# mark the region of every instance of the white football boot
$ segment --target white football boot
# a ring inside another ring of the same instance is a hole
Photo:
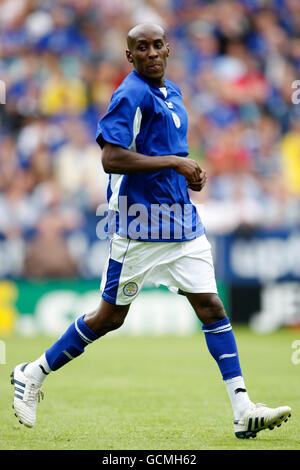
[[[20,423],[28,427],[34,427],[36,420],[36,408],[41,398],[43,399],[44,395],[41,389],[41,385],[33,382],[33,381],[25,376],[24,371],[27,363],[23,363],[16,366],[11,374],[11,382],[14,386],[14,398],[13,407],[15,411],[15,415],[19,420]]]
[[[276,426],[281,426],[282,422],[286,422],[291,415],[291,408],[287,406],[283,406],[275,408],[267,408],[264,404],[259,403],[255,404],[252,404],[247,410],[241,419],[234,421],[234,431],[237,438],[247,439],[251,437],[254,438],[259,431],[266,429],[272,430]]]

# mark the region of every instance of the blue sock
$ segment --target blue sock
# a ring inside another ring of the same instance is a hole
[[[227,380],[238,376],[242,376],[237,347],[231,325],[227,317],[214,323],[202,326],[202,330],[204,331],[207,345],[209,351],[216,361],[222,374],[223,380]]]
[[[51,370],[54,371],[65,365],[67,363],[84,352],[84,348],[98,338],[98,337],[85,323],[83,319],[84,315],[74,321],[66,331],[45,353],[46,360]]]

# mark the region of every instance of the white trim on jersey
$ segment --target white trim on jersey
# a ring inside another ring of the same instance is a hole
[[[133,139],[130,146],[129,145],[129,150],[137,152],[136,151],[136,138],[140,131],[141,124],[142,118],[142,113],[140,107],[137,107],[133,123]]]
[[[124,175],[116,174],[111,174],[111,189],[112,193],[109,202],[109,209],[115,211],[119,211],[119,204],[118,206],[119,194],[121,185]],[[136,152],[136,138],[140,131],[141,124],[142,118],[142,113],[140,107],[137,107],[133,123],[133,139],[129,147],[129,150]]]
[[[168,95],[167,88],[165,87],[161,87],[159,88],[160,90],[163,94],[166,99],[167,97],[167,93]]]

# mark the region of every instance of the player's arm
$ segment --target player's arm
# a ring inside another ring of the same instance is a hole
[[[174,169],[177,173],[182,174],[186,178],[189,188],[195,191],[200,191],[206,183],[206,172],[200,168],[198,164],[193,160],[176,156],[177,155],[153,156],[150,158],[145,155],[138,153],[110,143],[106,142],[103,149],[102,156],[102,164],[105,172],[109,173],[124,174],[132,174],[159,171],[166,169]]]

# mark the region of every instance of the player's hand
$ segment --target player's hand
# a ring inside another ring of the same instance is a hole
[[[191,181],[187,180],[187,184],[188,188],[194,191],[201,191],[205,185],[207,181],[207,174],[205,170],[203,169],[202,168],[200,172],[199,179],[196,181]]]
[[[191,159],[176,156],[172,156],[172,161],[174,165],[173,167],[175,171],[184,176],[189,183],[195,182],[199,181],[201,172],[201,169],[197,162]]]
[[[194,191],[201,191],[206,183],[207,179],[206,171],[201,169],[197,162],[191,159],[187,158],[178,157],[176,156],[174,161],[175,165],[174,168],[176,172],[185,176],[187,182],[188,188]]]

